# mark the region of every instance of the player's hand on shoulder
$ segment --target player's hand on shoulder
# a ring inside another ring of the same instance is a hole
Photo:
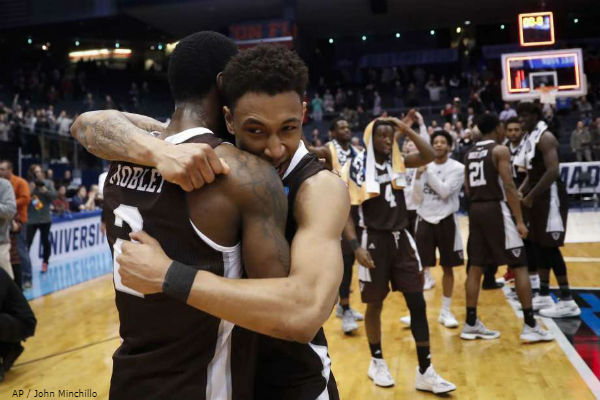
[[[141,232],[131,233],[130,237],[133,241],[124,241],[121,246],[121,254],[116,258],[119,265],[119,274],[124,285],[143,294],[158,293],[162,291],[162,286],[168,269],[172,261],[164,252],[158,241],[143,231]]]
[[[220,174],[229,174],[229,166],[224,160],[219,158],[214,150],[210,145],[202,143],[188,143],[177,145],[166,144],[163,150],[157,156],[156,168],[167,181],[181,186],[183,190],[188,191],[199,189],[205,185],[214,182],[216,176]]]

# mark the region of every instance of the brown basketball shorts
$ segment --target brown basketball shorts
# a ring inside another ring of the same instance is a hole
[[[469,214],[469,232],[468,255],[472,266],[499,265],[507,265],[511,267],[521,267],[527,265],[525,251],[523,242],[519,235],[507,205],[504,201],[489,201],[485,202],[473,202],[470,207]]]
[[[444,267],[454,267],[464,265],[463,245],[462,238],[453,213],[436,224],[430,223],[418,216],[415,239],[421,262],[424,267],[432,267],[436,265],[436,247],[440,252],[440,265]]]
[[[362,243],[370,253],[375,265],[375,269],[368,269],[359,265],[359,281],[362,303],[380,302],[385,299],[390,290],[390,284],[393,291],[401,291],[407,293],[422,292],[424,283],[422,269],[414,240],[406,230],[396,232],[368,230],[363,232]]]

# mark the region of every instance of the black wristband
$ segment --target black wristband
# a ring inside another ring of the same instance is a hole
[[[352,250],[352,251],[356,251],[360,246],[360,244],[357,239],[351,239],[353,240],[349,240],[348,242]]]
[[[162,287],[163,293],[173,298],[183,302],[187,302],[197,271],[195,268],[173,260],[167,271]]]

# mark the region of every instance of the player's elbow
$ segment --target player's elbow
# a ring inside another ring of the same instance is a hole
[[[292,337],[291,340],[302,343],[308,343],[314,338],[319,330],[327,319],[329,314],[323,312],[324,308],[315,304],[313,305],[304,305],[302,311],[295,314],[295,316],[290,320],[289,333]]]

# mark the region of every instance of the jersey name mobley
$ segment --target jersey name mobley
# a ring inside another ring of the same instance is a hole
[[[164,184],[164,180],[156,168],[133,166],[118,163],[116,172],[108,178],[108,183],[125,188],[143,192],[156,193],[160,193]]]

